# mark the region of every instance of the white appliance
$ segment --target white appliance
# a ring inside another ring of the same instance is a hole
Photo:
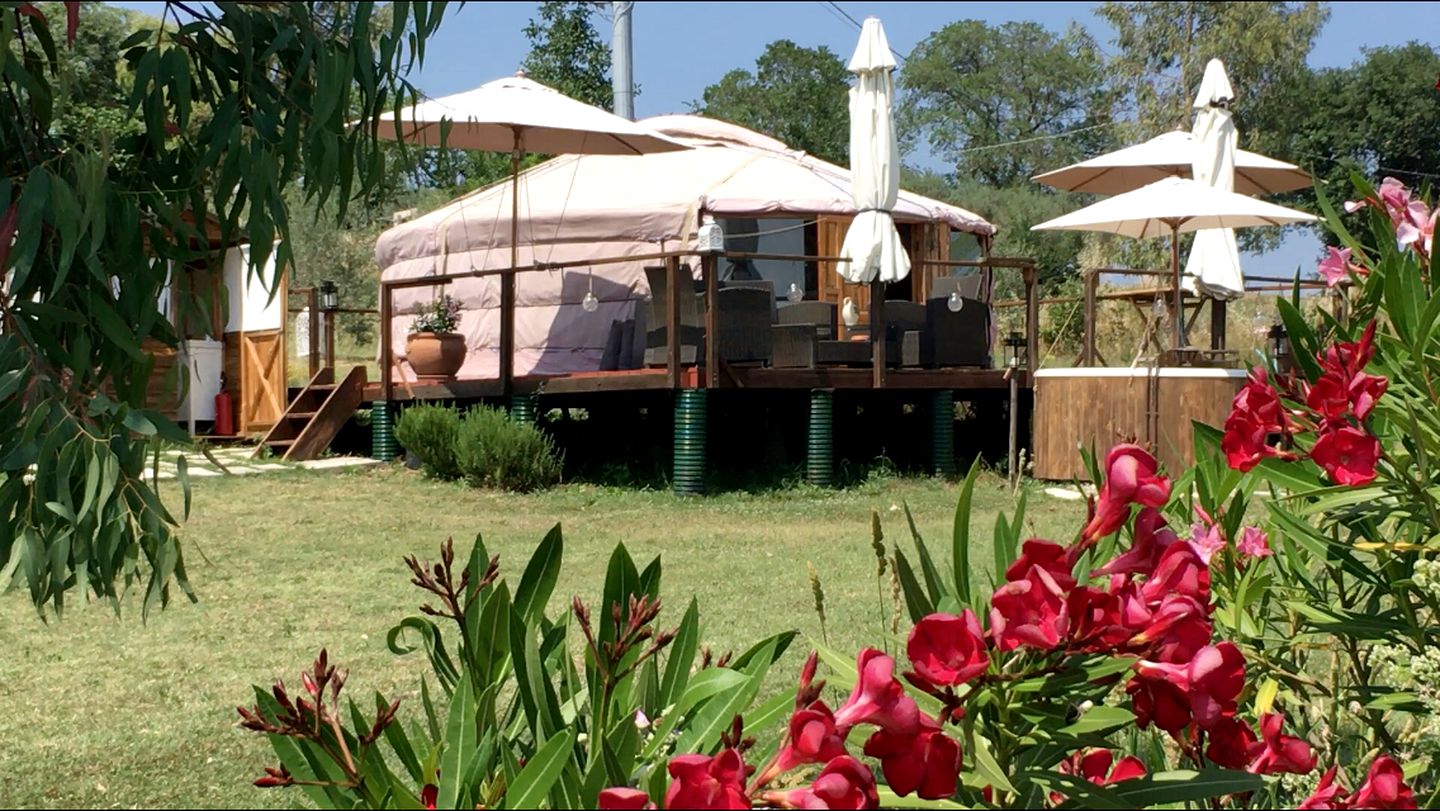
[[[223,341],[200,339],[182,341],[178,358],[188,372],[189,381],[188,388],[181,388],[184,395],[178,407],[177,420],[186,424],[190,433],[196,434],[196,421],[213,421],[215,417],[215,397],[221,392],[221,376],[223,369]]]

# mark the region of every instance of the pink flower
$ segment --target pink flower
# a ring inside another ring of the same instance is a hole
[[[603,811],[643,811],[656,808],[646,792],[637,789],[625,787],[613,787],[602,790],[598,797],[598,807]]]
[[[1319,436],[1312,449],[1311,457],[1335,483],[1345,486],[1359,486],[1368,484],[1376,478],[1376,466],[1382,452],[1379,440],[1358,428],[1346,426],[1329,430]]]
[[[879,730],[866,741],[863,752],[868,756],[880,760],[886,783],[901,798],[915,792],[921,799],[947,799],[954,794],[961,765],[961,751],[959,743],[943,733],[939,723],[927,716],[921,715],[919,734],[902,736]]]
[[[672,780],[665,797],[665,807],[671,809],[750,809],[751,803],[745,792],[743,782],[746,776],[746,767],[739,753],[733,749],[726,749],[714,757],[695,754],[677,756],[670,761],[668,768]]]
[[[1192,525],[1191,536],[1188,543],[1204,565],[1208,566],[1214,554],[1226,545],[1225,539],[1217,525],[1203,522],[1197,522]]]
[[[1388,379],[1382,376],[1359,373],[1352,378],[1347,387],[1347,393],[1356,419],[1364,420],[1373,409],[1376,403],[1388,388]]]
[[[1135,444],[1120,444],[1111,449],[1105,461],[1106,478],[1100,492],[1095,514],[1082,532],[1082,543],[1089,543],[1111,534],[1120,528],[1129,517],[1131,503],[1154,507],[1163,507],[1170,497],[1170,483],[1167,477],[1159,475],[1157,462],[1148,451]]]
[[[967,609],[959,616],[937,613],[921,619],[911,631],[907,644],[907,654],[914,670],[913,674],[921,685],[931,688],[957,686],[965,683],[982,673],[989,667],[990,662],[979,622],[973,611]]]
[[[824,768],[811,786],[786,792],[769,792],[764,796],[766,800],[782,808],[817,809],[871,809],[880,807],[876,782],[869,768],[854,758],[846,755],[831,760]]]
[[[1306,399],[1307,406],[1320,417],[1333,420],[1341,419],[1350,411],[1350,399],[1347,379],[1337,372],[1330,372],[1323,375],[1312,384],[1307,386]]]
[[[1038,566],[1032,566],[1028,575],[1023,579],[1009,582],[997,589],[992,596],[992,608],[990,616],[991,633],[996,647],[1002,651],[1010,651],[1022,645],[1048,651],[1057,646],[1068,625],[1064,592],[1047,571]]]
[[[1140,778],[1148,774],[1144,764],[1136,756],[1128,756],[1115,763],[1113,754],[1110,750],[1101,748],[1086,752],[1082,751],[1076,752],[1059,764],[1059,773],[1079,776],[1096,785],[1105,786]],[[1050,796],[1053,804],[1059,805],[1065,802],[1067,796],[1053,791]]]
[[[767,777],[763,782],[798,766],[811,763],[825,763],[846,753],[844,737],[837,731],[834,716],[823,701],[816,700],[805,708],[797,710],[790,719],[788,730],[789,734],[784,745],[777,754],[774,763],[766,770]]]
[[[1352,808],[1380,809],[1413,809],[1417,807],[1413,792],[1404,782],[1403,770],[1397,762],[1387,755],[1380,755],[1372,764],[1365,781],[1355,793],[1350,802]]]
[[[1187,723],[1191,718],[1202,728],[1208,728],[1233,715],[1236,709],[1236,701],[1244,685],[1245,664],[1243,656],[1233,643],[1223,642],[1218,645],[1204,647],[1197,652],[1188,664],[1171,664],[1142,660],[1136,663],[1136,676],[1126,690],[1132,694],[1138,723],[1144,728],[1152,717],[1160,728],[1173,733],[1184,727],[1186,723],[1175,724],[1183,717]],[[1169,706],[1183,695],[1186,706]]]
[[[1352,270],[1359,270],[1350,262],[1352,252],[1350,248],[1340,249],[1333,247],[1327,247],[1327,257],[1319,263],[1318,271],[1325,281],[1328,288],[1332,288],[1349,279],[1349,275]]]
[[[837,733],[843,737],[857,724],[871,724],[897,734],[914,734],[919,727],[919,710],[914,700],[906,695],[901,683],[894,678],[894,659],[875,649],[867,648],[859,653],[857,661],[857,683],[846,703],[834,714]]]
[[[1248,767],[1249,771],[1259,774],[1273,774],[1284,773],[1307,774],[1313,770],[1316,764],[1316,756],[1307,743],[1296,737],[1281,734],[1285,716],[1277,713],[1265,713],[1260,720],[1262,742],[1253,749],[1255,753]]]
[[[1208,567],[1189,543],[1175,543],[1166,549],[1153,574],[1140,589],[1140,593],[1147,604],[1157,604],[1170,594],[1178,594],[1192,597],[1204,604],[1209,604],[1210,571]]]
[[[1253,749],[1260,745],[1249,723],[1240,718],[1226,717],[1221,719],[1207,730],[1208,742],[1205,755],[1210,761],[1225,768],[1238,770],[1246,768],[1250,763]]]
[[[1246,527],[1242,530],[1240,539],[1237,545],[1237,549],[1241,555],[1257,559],[1271,556],[1273,552],[1268,545],[1268,537],[1266,533],[1257,527]]]

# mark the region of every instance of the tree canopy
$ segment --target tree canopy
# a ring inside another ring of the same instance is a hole
[[[614,109],[613,86],[610,73],[611,57],[610,47],[595,28],[593,20],[598,5],[593,2],[543,2],[538,4],[538,19],[531,18],[522,31],[532,46],[522,65],[529,78],[552,87],[568,96],[609,111]]]
[[[825,160],[847,165],[849,142],[848,96],[851,77],[840,57],[826,47],[806,48],[784,38],[770,43],[756,62],[754,71],[735,69],[724,75],[720,81],[705,88],[701,100],[691,104],[692,111],[759,131]]]
[[[129,78],[123,109],[136,128],[114,139],[77,137],[61,125],[56,100],[69,80],[61,55],[78,42],[91,7],[74,2],[44,10],[27,3],[0,6],[0,128],[0,546],[0,581],[26,584],[34,604],[61,610],[67,591],[83,588],[118,608],[124,590],[140,587],[145,612],[168,601],[174,582],[189,592],[174,517],[144,473],[164,439],[187,440],[169,420],[146,407],[155,347],[175,348],[182,337],[157,304],[177,268],[216,261],[211,245],[249,241],[252,272],[292,263],[291,206],[283,191],[295,181],[319,207],[333,200],[337,217],[384,180],[386,170],[378,136],[378,116],[413,94],[403,77],[445,15],[442,3],[398,4],[387,30],[369,37],[376,3],[346,4],[166,3],[118,46]],[[188,322],[188,296],[174,316],[176,324]]]
[[[992,26],[969,19],[944,26],[917,45],[903,65],[899,79],[902,96],[900,123],[914,141],[924,141],[934,156],[954,166],[955,175],[1001,188],[1027,184],[1033,174],[1070,163],[1112,145],[1116,94],[1107,80],[1104,56],[1091,36],[1075,25],[1060,36],[1031,21]]]

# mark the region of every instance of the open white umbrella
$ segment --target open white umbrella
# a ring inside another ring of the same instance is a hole
[[[424,145],[507,153],[512,156],[511,219],[511,268],[518,266],[519,164],[524,153],[633,155],[689,149],[688,145],[655,132],[633,122],[577,100],[525,77],[523,73],[496,80],[473,90],[423,101],[403,110],[398,121],[392,112],[380,116],[379,136]],[[513,334],[515,291],[514,273],[505,273],[501,279],[501,336]],[[513,359],[508,352],[501,352],[500,376],[505,386],[510,384]]]
[[[1193,134],[1198,145],[1193,166],[1193,179],[1221,190],[1235,191],[1235,159],[1237,136],[1229,105],[1234,95],[1222,62],[1215,58],[1208,62],[1194,105],[1198,110],[1194,124]],[[1203,293],[1217,299],[1237,299],[1244,294],[1244,279],[1234,232],[1230,229],[1205,229],[1196,232],[1187,261],[1183,283],[1187,291]]]
[[[899,198],[899,151],[893,123],[894,69],[896,65],[879,18],[869,17],[864,22],[857,46],[847,68],[857,75],[857,83],[849,95],[852,196],[857,212],[846,233],[840,255],[847,260],[837,263],[837,271],[851,283],[904,280],[910,269],[910,262],[891,214]]]
[[[1177,130],[1157,136],[1147,141],[1033,177],[1036,182],[1064,190],[1100,194],[1117,194],[1133,190],[1168,177],[1191,177],[1201,147],[1194,133]],[[1237,148],[1234,159],[1234,191],[1249,195],[1268,195],[1311,186],[1311,176],[1298,166]]]
[[[1316,221],[1313,215],[1273,204],[1240,194],[1221,190],[1193,180],[1171,177],[1130,192],[1109,198],[1074,212],[1034,226],[1032,230],[1058,230],[1108,233],[1139,239],[1147,239],[1168,234],[1171,238],[1171,258],[1175,297],[1175,347],[1185,346],[1178,240],[1178,234],[1206,229],[1273,226]]]

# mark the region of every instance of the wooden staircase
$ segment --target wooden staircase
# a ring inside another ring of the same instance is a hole
[[[302,461],[314,458],[327,449],[338,432],[355,413],[362,401],[367,376],[364,366],[354,366],[339,384],[335,382],[334,368],[321,369],[289,404],[285,412],[261,441],[255,453],[258,457],[266,447],[276,456],[287,461]]]

